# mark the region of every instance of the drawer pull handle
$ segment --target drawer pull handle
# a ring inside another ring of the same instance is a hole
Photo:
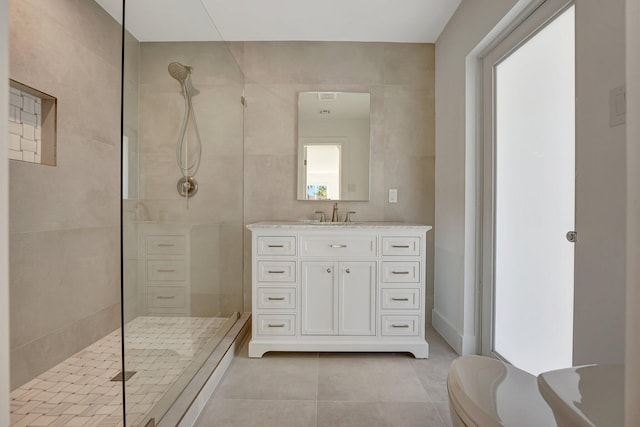
[[[392,274],[400,275],[402,275],[400,274],[405,275],[410,273],[407,271],[392,271]]]
[[[329,273],[333,272],[332,271],[331,268],[327,268],[326,272]]]
[[[271,274],[283,274],[286,272],[283,270],[269,270],[268,273]]]
[[[281,301],[285,299],[284,297],[268,297],[268,300],[271,301]]]
[[[344,271],[348,274],[351,272],[350,268],[348,268]]]
[[[410,248],[410,246],[408,245],[392,245],[392,248]]]
[[[409,328],[410,326],[408,324],[404,324],[400,325],[392,324],[391,326],[394,328]]]
[[[330,247],[333,248],[347,248],[347,245],[345,244],[331,244]]]
[[[175,269],[158,269],[157,272],[162,273],[170,273],[175,272]]]
[[[391,298],[392,301],[409,301],[409,298]]]
[[[171,247],[175,246],[174,244],[170,244],[160,243],[156,245],[159,247]]]
[[[170,299],[175,299],[175,296],[157,296],[157,299],[169,300]]]
[[[285,324],[268,324],[268,327],[271,328],[281,328],[285,327]]]
[[[267,246],[270,248],[282,248],[285,246],[283,245],[273,245],[271,244]]]

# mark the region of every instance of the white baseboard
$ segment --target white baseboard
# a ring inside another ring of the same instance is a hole
[[[458,331],[452,324],[435,309],[432,309],[432,323],[433,327],[458,354],[463,354],[463,342],[461,334]]]

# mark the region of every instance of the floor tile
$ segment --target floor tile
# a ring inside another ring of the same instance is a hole
[[[318,378],[318,400],[324,401],[385,402],[429,402],[430,400],[426,392],[411,366],[412,357],[405,355],[389,355],[382,353],[378,354],[333,354],[320,356]]]
[[[435,427],[445,427],[434,405],[429,403],[403,403],[343,402],[320,402],[318,404],[318,418],[317,427]]]
[[[434,404],[436,408],[438,413],[443,421],[445,427],[453,427],[453,423],[452,425],[450,410],[448,402],[439,402]]]
[[[116,426],[121,419],[122,403],[122,382],[111,382],[112,377],[121,370],[121,330],[116,330],[67,359],[31,381],[11,392],[11,409],[12,425],[21,426]],[[227,319],[223,318],[173,318],[148,316],[136,318],[125,326],[126,334],[126,355],[127,367],[138,372],[128,383],[127,395],[131,404],[126,408],[133,413],[144,414],[163,396],[171,384],[181,375],[183,371],[210,341]],[[143,390],[137,383],[143,384],[148,388],[154,387],[154,393]]]
[[[316,400],[318,357],[316,353],[270,353],[259,359],[251,359],[246,356],[246,349],[242,349],[244,356],[237,357],[231,365],[216,393],[216,397],[227,399],[256,399],[279,400]]]
[[[312,401],[283,401],[228,399],[213,399],[206,407],[194,427],[259,427],[316,427],[316,403]]]

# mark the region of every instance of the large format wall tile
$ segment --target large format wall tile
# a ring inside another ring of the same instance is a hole
[[[120,237],[117,225],[111,227],[63,230],[46,232],[22,233],[11,233],[10,242],[10,262],[12,285],[10,296],[11,305],[10,316],[12,329],[11,338],[11,347],[17,347],[41,337],[51,331],[90,315],[119,302],[120,298],[119,275],[120,255],[119,246]]]
[[[19,385],[115,329],[119,322],[120,269],[119,224],[120,95],[121,27],[95,2],[64,0],[39,1],[29,0],[12,0],[10,6],[10,77],[57,98],[57,165],[52,167],[12,161],[10,167],[10,282],[11,368],[12,386]]]
[[[203,223],[233,223],[232,216],[244,212],[244,224],[262,220],[314,218],[316,209],[331,214],[332,202],[305,202],[296,200],[297,106],[298,93],[303,91],[371,92],[371,189],[369,202],[339,202],[340,212],[355,210],[357,220],[398,220],[433,224],[434,174],[434,46],[429,44],[302,42],[240,42],[228,44],[204,43],[143,43],[141,50],[141,169],[144,173],[140,219],[197,220]],[[203,158],[198,178],[201,186],[198,195],[190,201],[189,210],[175,195],[175,182],[179,176],[174,160],[175,142],[183,107],[178,84],[167,74],[166,67],[173,59],[194,66],[193,82],[201,92],[193,99],[203,138]],[[205,312],[207,304],[201,302],[209,298],[211,307],[219,302],[211,295],[225,295],[233,301],[238,287],[230,280],[213,277],[212,289],[200,291],[199,312]],[[233,237],[244,244],[244,310],[250,310],[250,234],[243,230]],[[399,204],[388,204],[388,188],[399,188]],[[199,284],[215,273],[209,267],[206,274],[195,273]],[[235,99],[243,92],[248,104],[244,111]],[[432,271],[428,273],[427,294],[433,294]],[[241,269],[229,269],[223,274],[236,277]],[[432,264],[432,241],[429,237],[428,263]],[[243,165],[235,163],[235,154],[244,154]],[[233,74],[242,66],[244,80]],[[223,264],[213,260],[211,265],[229,265],[230,258]],[[227,290],[212,291],[225,283]],[[237,133],[244,122],[244,134]],[[213,258],[218,255],[203,251]]]
[[[244,214],[245,224],[262,220],[291,220],[315,217],[316,209],[331,215],[332,202],[296,201],[297,96],[300,91],[342,91],[371,93],[371,141],[370,200],[366,202],[339,202],[341,216],[348,210],[356,211],[355,219],[367,221],[394,220],[434,224],[434,155],[435,123],[434,71],[435,65],[434,44],[310,42],[245,42],[243,54],[247,107],[245,111],[245,155]],[[245,232],[244,310],[250,310],[250,236]],[[391,205],[387,202],[389,188],[399,189],[399,202]],[[427,278],[427,295],[433,295],[433,272],[429,270]],[[428,237],[428,266],[433,264],[432,238]],[[428,300],[428,309],[433,302]]]

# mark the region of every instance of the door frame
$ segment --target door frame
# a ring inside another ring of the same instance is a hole
[[[481,354],[504,360],[493,349],[495,257],[495,117],[495,78],[494,67],[537,34],[562,13],[575,4],[575,0],[546,0],[482,56],[481,73],[481,100],[479,108],[482,113],[480,138],[478,175],[480,182],[480,197],[481,207],[478,211],[481,227],[479,265],[481,270],[479,276],[482,293],[480,310],[481,314]]]

